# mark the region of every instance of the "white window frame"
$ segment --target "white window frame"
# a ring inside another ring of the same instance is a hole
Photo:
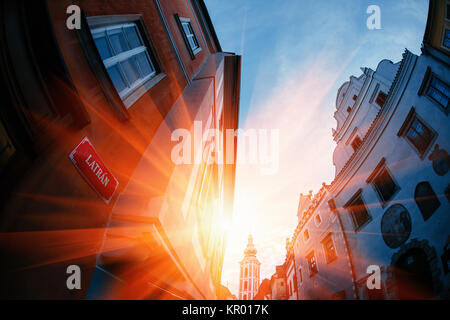
[[[125,82],[126,88],[121,91],[116,90],[124,105],[128,109],[153,86],[165,77],[165,74],[161,72],[159,60],[157,59],[153,47],[147,45],[147,42],[151,42],[145,33],[143,35],[139,24],[142,20],[140,15],[120,15],[116,16],[102,16],[88,17],[88,22],[93,39],[97,38],[106,31],[106,40],[110,50],[113,55],[102,61],[106,69],[114,65],[118,65],[121,75]],[[136,28],[137,34],[142,45],[136,48],[117,54],[115,54],[110,42],[108,32],[132,26]],[[142,72],[140,72],[139,77],[135,82],[130,84],[122,69],[118,64],[142,52],[146,53],[147,60],[153,72],[143,77],[141,76]]]
[[[188,18],[183,17],[179,17],[180,23],[181,23],[182,31],[186,37],[191,50],[195,57],[202,49],[200,45],[200,43],[195,33],[194,28],[190,19]],[[198,45],[196,46],[192,46],[191,42],[188,40],[192,40],[194,44]],[[189,34],[185,27],[186,25],[189,32]]]

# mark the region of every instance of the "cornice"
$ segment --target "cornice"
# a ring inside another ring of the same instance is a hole
[[[337,143],[344,137],[351,125],[356,115],[360,109],[362,101],[364,100],[367,94],[369,88],[373,80],[374,74],[373,70],[367,69],[368,71],[366,77],[362,86],[359,92],[357,99],[352,106],[350,114],[347,117],[339,131],[337,131],[334,139]]]
[[[387,95],[386,103],[384,105],[379,111],[375,118],[372,122],[367,132],[362,140],[362,144],[360,148],[352,154],[344,166],[336,176],[330,186],[330,191],[334,193],[341,187],[348,177],[352,176],[355,170],[368,155],[373,148],[376,142],[381,135],[397,106],[409,81],[412,72],[418,57],[407,50],[405,50],[401,63],[397,71],[397,73]]]

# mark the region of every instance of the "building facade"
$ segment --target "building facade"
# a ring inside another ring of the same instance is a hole
[[[333,131],[333,137],[337,144],[333,157],[336,174],[330,185],[324,185],[316,195],[301,196],[299,204],[299,221],[292,240],[296,266],[299,299],[425,299],[446,298],[450,296],[449,258],[450,190],[448,171],[450,166],[449,148],[450,128],[449,123],[450,75],[449,70],[447,1],[430,1],[430,10],[421,55],[417,56],[406,50],[401,61],[397,63],[382,59],[375,71],[364,67],[359,77],[352,76],[337,92],[335,118],[338,126]],[[375,287],[369,286],[368,281],[379,272],[380,283]]]
[[[257,294],[260,282],[260,263],[256,256],[257,251],[253,243],[253,236],[249,234],[248,243],[244,252],[244,257],[240,264],[240,272],[239,295],[239,300],[252,300]]]
[[[0,47],[1,92],[4,104],[0,111],[1,188],[0,217],[1,295],[7,298],[108,299],[215,299],[219,288],[226,235],[222,225],[231,219],[234,189],[235,161],[221,161],[225,158],[235,160],[236,137],[226,137],[224,132],[238,127],[240,76],[240,57],[222,50],[203,0],[170,1],[162,0],[115,1],[97,0],[64,1],[56,0],[21,1],[5,0],[0,2]],[[73,264],[81,269],[80,287],[69,289],[67,284],[68,268]],[[218,134],[207,136],[208,128]]]
[[[286,278],[286,268],[284,264],[283,265],[279,265],[275,267],[276,271],[272,276],[270,280],[271,290],[271,300],[288,300],[289,296],[288,288]]]

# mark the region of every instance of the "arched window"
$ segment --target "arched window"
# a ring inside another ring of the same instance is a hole
[[[414,197],[415,197],[415,201],[420,210],[423,217],[424,221],[428,220],[438,208],[439,208],[441,204],[429,182],[424,181],[419,183],[416,187]]]
[[[249,276],[248,275],[248,269],[246,266],[245,271],[245,277]]]

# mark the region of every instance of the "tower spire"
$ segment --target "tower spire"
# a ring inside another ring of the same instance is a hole
[[[252,300],[258,291],[259,285],[260,267],[260,263],[256,256],[257,251],[254,245],[253,241],[253,237],[250,233],[248,237],[248,242],[246,247],[244,251],[244,257],[240,264],[240,279],[239,298],[243,300]]]

